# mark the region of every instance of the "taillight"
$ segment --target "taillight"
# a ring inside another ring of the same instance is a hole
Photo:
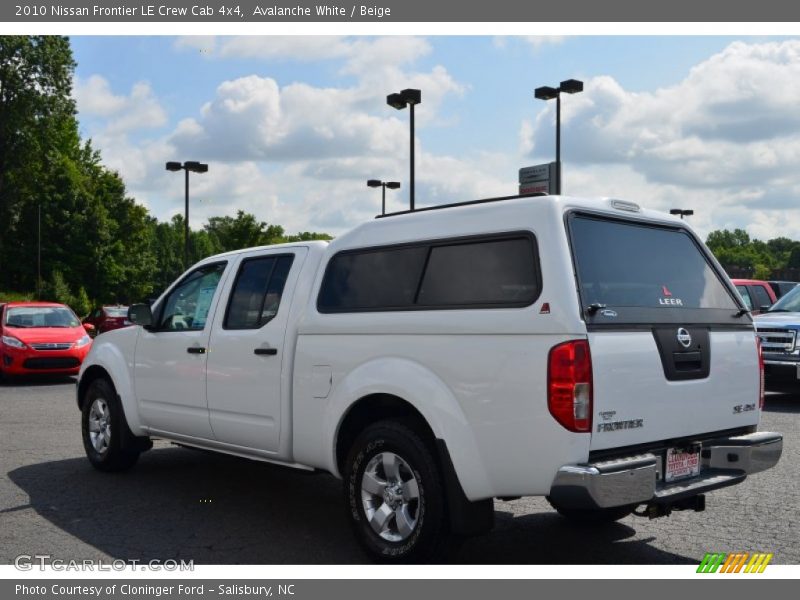
[[[588,340],[573,340],[555,346],[550,350],[548,364],[548,407],[552,415],[563,427],[574,432],[590,432],[592,425],[592,371],[590,350]]]
[[[763,410],[765,403],[765,371],[762,345],[760,338],[756,335],[757,350],[758,354],[759,376],[759,408]]]

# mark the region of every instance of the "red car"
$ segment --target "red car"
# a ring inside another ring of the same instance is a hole
[[[775,293],[768,282],[759,280],[741,279],[731,279],[732,283],[736,286],[746,306],[754,315],[762,312],[762,307],[769,307],[776,302],[777,298]]]
[[[89,323],[95,327],[97,334],[116,329],[132,325],[132,323],[127,319],[128,307],[116,305],[117,306],[101,306],[92,311],[87,317],[82,320],[84,324]]]
[[[0,375],[19,375],[42,374],[76,375],[93,342],[87,332],[93,327],[82,326],[79,319],[70,308],[61,304],[42,302],[11,302],[0,306]]]

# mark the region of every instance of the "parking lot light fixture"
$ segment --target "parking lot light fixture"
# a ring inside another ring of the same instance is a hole
[[[402,110],[408,106],[410,111],[410,168],[409,191],[409,203],[411,212],[415,209],[415,155],[414,132],[415,125],[414,120],[414,107],[421,102],[421,91],[417,89],[410,89],[405,89],[398,93],[392,93],[387,96],[387,104],[392,107],[398,110]]]
[[[682,220],[683,220],[685,216],[690,216],[694,214],[694,211],[691,209],[682,209],[676,208],[669,211],[671,215],[679,215]]]
[[[204,173],[208,171],[208,164],[195,161],[186,161],[182,164],[176,161],[168,161],[166,164],[166,170],[173,172],[184,170],[185,174],[185,211],[184,234],[184,268],[188,268],[189,264],[189,172],[200,173]]]
[[[391,181],[387,182],[375,179],[371,179],[367,181],[367,186],[373,188],[382,187],[382,209],[381,214],[384,215],[386,211],[385,212],[386,194],[386,188],[393,189],[400,189],[400,182]]]
[[[546,86],[536,88],[534,92],[534,97],[541,100],[548,101],[552,99],[556,99],[556,194],[560,195],[562,192],[562,187],[560,145],[561,105],[561,93],[575,94],[583,91],[584,85],[582,81],[575,79],[569,79],[561,82],[558,88]]]

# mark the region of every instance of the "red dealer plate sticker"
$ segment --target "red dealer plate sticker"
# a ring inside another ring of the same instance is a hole
[[[670,482],[699,475],[700,469],[700,450],[699,446],[693,446],[688,448],[668,448],[666,455],[665,482]]]

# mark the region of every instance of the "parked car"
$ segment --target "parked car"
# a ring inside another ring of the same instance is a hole
[[[759,280],[741,279],[733,279],[732,281],[739,292],[746,306],[753,315],[757,315],[772,306],[777,299],[777,296],[768,282]]]
[[[82,326],[78,318],[70,308],[62,304],[41,302],[10,302],[0,306],[0,332],[3,336],[0,345],[0,375],[53,374],[76,375],[93,342],[87,332],[92,329],[92,325]]]
[[[780,298],[793,289],[797,286],[799,282],[791,281],[779,281],[772,280],[767,281],[775,294],[777,299]]]
[[[782,435],[756,431],[764,402],[759,348],[750,315],[720,265],[685,221],[620,200],[590,200],[549,196],[477,201],[388,215],[362,225],[330,242],[301,242],[236,251],[208,258],[189,269],[151,306],[133,305],[128,318],[139,326],[112,331],[98,338],[82,368],[77,391],[85,451],[92,465],[105,472],[130,468],[154,438],[297,468],[323,470],[343,479],[346,513],[358,540],[374,559],[390,562],[429,560],[440,555],[454,537],[484,533],[494,525],[493,497],[546,496],[560,514],[577,521],[612,521],[633,513],[654,518],[679,510],[703,511],[706,493],[776,465],[782,451]]]
[[[754,321],[762,345],[765,367],[765,385],[771,389],[780,389],[800,386],[800,345],[798,345],[798,331],[800,331],[800,287],[795,287],[775,303],[769,310],[757,316]]]
[[[111,306],[106,305],[95,308],[87,317],[83,319],[83,323],[89,323],[93,325],[98,335],[107,331],[133,325],[127,318],[128,310],[128,306],[117,305]]]

